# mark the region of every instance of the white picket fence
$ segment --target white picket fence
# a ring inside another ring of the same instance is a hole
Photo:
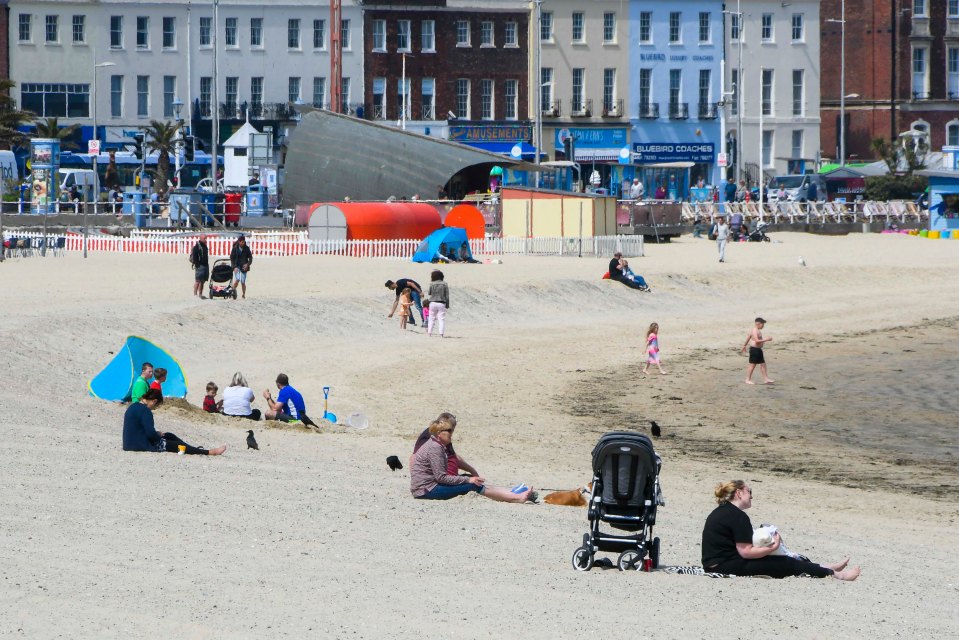
[[[252,252],[257,256],[325,255],[369,258],[410,259],[422,241],[417,239],[371,240],[310,240],[306,231],[293,232],[250,232],[245,235]],[[508,255],[611,257],[617,250],[629,257],[644,256],[643,236],[601,236],[580,238],[557,237],[515,238],[490,237],[469,241],[472,252],[475,257],[490,257]],[[64,238],[62,250],[69,252],[82,252],[85,245],[87,252],[149,253],[189,254],[198,235],[164,230],[132,230],[129,238],[98,233],[84,237],[81,233],[71,232],[59,235],[48,235],[47,247],[57,245],[57,238]],[[235,238],[232,234],[223,235],[207,234],[207,242],[211,256],[228,256]],[[21,233],[5,233],[6,238],[29,239],[32,246],[39,246],[44,238],[42,233],[25,232]]]

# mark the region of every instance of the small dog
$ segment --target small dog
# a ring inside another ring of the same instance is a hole
[[[587,506],[589,500],[591,496],[592,482],[585,486],[575,490],[565,491],[557,491],[546,495],[543,499],[546,503],[551,504],[565,506]]]

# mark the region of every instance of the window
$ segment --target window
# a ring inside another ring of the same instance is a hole
[[[639,99],[640,117],[646,116],[650,111],[651,82],[652,70],[648,69],[640,69],[639,78]]]
[[[138,16],[136,19],[136,48],[142,50],[149,49],[150,44],[149,39],[149,16]]]
[[[700,107],[700,113],[704,113],[704,109],[708,111],[708,107],[711,101],[710,99],[711,79],[711,70],[707,69],[701,69],[699,72],[698,99],[698,103]]]
[[[20,87],[22,104],[21,108],[34,114],[39,117],[59,117],[86,118],[90,117],[90,84],[34,83],[22,83]]]
[[[732,89],[731,104],[731,115],[738,115],[739,111],[739,103],[740,99],[739,86],[739,74],[738,69],[731,69],[731,85]]]
[[[797,69],[792,71],[792,115],[800,117],[804,115],[804,70]]]
[[[386,52],[386,20],[373,20],[372,27],[372,45],[373,51],[380,52]]]
[[[791,134],[791,158],[796,159],[803,159],[803,130],[793,130]]]
[[[804,14],[793,14],[791,20],[791,40],[794,42],[800,42],[804,40]]]
[[[504,80],[504,119],[509,120],[516,120],[518,117],[518,80],[512,79]]]
[[[959,0],[948,0],[947,14],[949,18],[955,18],[959,17]]]
[[[773,130],[763,130],[762,135],[762,163],[763,167],[770,167],[772,163],[772,156],[773,134]]]
[[[300,38],[300,19],[288,19],[288,49],[301,49]]]
[[[375,120],[382,120],[386,119],[386,79],[382,77],[375,77],[372,83],[372,118]]]
[[[238,19],[234,17],[229,17],[225,19],[225,24],[224,47],[238,47]]]
[[[652,40],[651,24],[652,20],[652,12],[645,11],[640,13],[639,22],[639,41],[643,44],[650,44]]]
[[[341,48],[344,50],[351,50],[351,44],[350,19],[341,19]],[[349,78],[343,78],[347,82],[342,87],[349,87]],[[346,95],[344,88],[342,95]]]
[[[572,12],[572,43],[585,43],[584,28],[584,12]]]
[[[607,44],[615,43],[616,39],[616,14],[613,12],[604,12],[603,29],[603,42]]]
[[[314,77],[313,82],[313,93],[312,106],[319,108],[325,108],[326,104],[325,100],[326,94],[326,81],[325,77]]]
[[[239,115],[238,110],[238,97],[239,77],[226,77],[225,82],[225,99],[224,110],[228,117],[231,116],[235,117]]]
[[[467,79],[457,79],[456,84],[456,114],[459,119],[470,119],[470,81]]]
[[[162,22],[162,49],[174,49],[176,46],[176,17],[163,17]]]
[[[263,17],[255,17],[250,19],[250,48],[263,48]]]
[[[349,108],[351,93],[351,77],[341,77],[341,113],[350,113],[350,106]]]
[[[149,117],[149,111],[150,95],[149,76],[137,76],[137,113],[138,117]]]
[[[302,94],[301,93],[301,77],[289,77],[288,82],[288,101],[294,104],[301,103]]]
[[[947,145],[952,146],[959,146],[959,123],[949,123],[947,126],[947,132],[946,137],[947,141]]]
[[[398,115],[402,118],[404,113],[406,119],[411,119],[411,103],[410,98],[411,78],[397,78],[397,85]]]
[[[605,68],[603,76],[603,110],[604,114],[610,114],[615,110],[616,92],[616,68]]]
[[[435,103],[435,80],[432,78],[423,78],[421,83],[422,103],[422,120],[436,120]]]
[[[737,41],[741,39],[741,14],[735,13],[730,15],[730,39],[733,41]]]
[[[518,47],[518,26],[516,22],[506,22],[504,25],[504,47]]]
[[[762,115],[772,115],[773,111],[772,99],[773,93],[773,69],[762,69],[762,94],[761,98],[762,104]]]
[[[553,16],[552,12],[541,12],[540,35],[541,41],[546,42],[553,42]]]
[[[212,17],[200,17],[199,36],[199,46],[204,47],[208,47],[212,46]]]
[[[264,92],[264,77],[251,77],[250,107],[254,115],[259,115],[262,109]]]
[[[699,23],[698,27],[699,37],[699,43],[707,43],[711,42],[711,12],[699,12]]]
[[[773,14],[765,13],[761,17],[761,40],[764,42],[772,42],[774,37],[773,24]]]
[[[947,47],[947,98],[951,100],[955,100],[959,99],[959,48],[955,47]]]
[[[585,70],[582,68],[572,68],[572,109],[573,113],[584,113],[586,109],[584,98],[584,74]]]
[[[211,113],[212,89],[212,77],[200,77],[200,94],[199,98],[200,102],[200,117],[210,117]]]
[[[681,43],[681,12],[671,12],[669,15],[669,43]]]
[[[682,80],[682,69],[669,69],[669,100],[671,111],[675,109],[681,101],[682,96],[681,92]]]
[[[111,118],[122,118],[123,89],[123,76],[119,75],[112,75],[110,79],[110,92],[111,114]]]
[[[456,23],[456,46],[461,47],[466,47],[470,46],[470,23],[466,20],[458,20]]]
[[[481,115],[481,119],[490,120],[494,119],[494,104],[493,100],[494,82],[490,79],[480,79]]]
[[[18,19],[18,36],[19,42],[30,42],[32,39],[32,14],[26,14],[20,13]]]
[[[913,0],[913,16],[927,16],[927,6],[926,0]]]
[[[553,69],[545,67],[541,69],[541,83],[540,90],[541,110],[545,113],[551,113],[553,110]]]
[[[494,23],[491,21],[481,21],[481,47],[495,47],[494,38]]]
[[[325,33],[325,19],[313,19],[313,50],[326,50]]]
[[[421,50],[424,52],[435,52],[435,20],[423,20],[421,23]]]
[[[45,22],[45,43],[59,43],[59,15],[47,15]]]
[[[927,76],[927,49],[923,47],[913,47],[912,56],[912,89],[913,99],[925,99],[927,96],[928,77]]]
[[[410,20],[398,20],[397,25],[397,50],[401,52],[406,52],[411,51],[411,24]]]
[[[72,43],[86,43],[85,30],[85,15],[74,15],[72,18]]]
[[[176,94],[176,76],[163,76],[163,110],[164,118],[174,118],[175,116],[173,104]]]

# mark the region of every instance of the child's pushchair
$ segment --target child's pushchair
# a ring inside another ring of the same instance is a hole
[[[233,275],[233,268],[229,259],[218,259],[214,263],[210,273],[209,288],[210,299],[218,298],[229,298],[236,299],[237,295],[236,291],[232,285]]]
[[[659,483],[661,461],[648,437],[635,432],[613,431],[602,436],[592,451],[592,495],[588,508],[590,532],[584,535],[583,545],[575,550],[572,559],[573,568],[587,572],[594,564],[596,551],[619,552],[617,565],[620,570],[635,569],[648,555],[649,561],[647,567],[655,568],[659,566],[660,539],[652,537],[652,530],[655,523],[657,506],[664,505]],[[632,533],[625,535],[616,535],[600,531],[600,522],[605,522],[613,528]]]

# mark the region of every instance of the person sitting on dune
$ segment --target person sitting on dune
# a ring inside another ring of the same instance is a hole
[[[717,485],[714,493],[719,506],[707,517],[702,536],[702,562],[705,571],[743,576],[767,576],[775,578],[805,575],[821,578],[829,576],[846,581],[853,581],[860,576],[860,567],[847,568],[848,559],[832,564],[823,565],[782,555],[772,555],[780,548],[781,542],[778,532],[773,535],[773,543],[769,546],[754,546],[751,521],[744,511],[752,506],[752,490],[743,480],[735,480]]]
[[[226,449],[226,445],[209,450],[193,446],[188,444],[172,433],[156,431],[154,425],[153,410],[163,402],[163,397],[161,391],[154,389],[148,389],[137,402],[132,403],[127,409],[124,416],[122,439],[123,451],[160,452],[178,453],[180,445],[184,447],[184,453],[190,455],[222,455]]]
[[[513,493],[510,489],[485,485],[485,479],[480,475],[463,476],[450,473],[450,464],[447,448],[451,446],[452,435],[455,428],[454,423],[448,419],[436,419],[429,427],[430,438],[414,453],[410,468],[411,492],[416,499],[445,500],[472,492],[476,492],[495,501],[519,503],[536,500],[536,493],[528,487],[518,493]]]

